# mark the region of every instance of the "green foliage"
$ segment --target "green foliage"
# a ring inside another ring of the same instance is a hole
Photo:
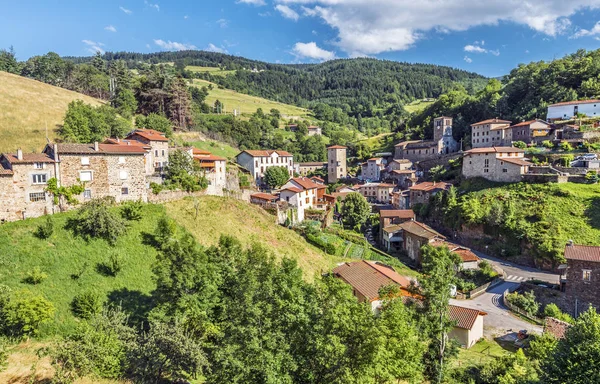
[[[120,216],[109,208],[111,202],[107,199],[92,199],[79,208],[75,217],[69,220],[68,227],[73,230],[76,234],[87,239],[95,238],[104,239],[111,245],[115,245],[118,238],[126,232],[126,223]]]
[[[290,177],[287,168],[282,166],[283,167],[268,167],[264,174],[264,182],[270,187],[275,189],[280,187],[286,183]]]
[[[109,255],[107,261],[99,265],[100,272],[106,275],[115,277],[123,269],[124,265],[124,259],[122,255],[118,252],[111,252]]]
[[[167,168],[167,180],[173,187],[182,189],[188,192],[192,192],[202,190],[208,188],[208,182],[204,176],[200,174],[200,170],[198,165],[188,153],[182,150],[169,151],[169,160]]]
[[[159,194],[164,188],[163,184],[155,183],[156,182],[151,182],[150,185],[150,187],[153,193],[155,194]]]
[[[568,142],[564,141],[559,144],[559,148],[565,152],[572,151],[573,149],[572,145]]]
[[[551,303],[547,305],[546,306],[543,313],[545,317],[552,317],[565,322],[572,324],[574,323],[574,319],[568,314],[561,311],[556,304],[552,303]]]
[[[346,228],[361,230],[359,229],[368,219],[371,208],[366,199],[358,192],[352,192],[347,195],[344,200],[341,213],[343,222]]]
[[[550,149],[554,148],[554,143],[552,141],[548,140],[545,140],[541,142],[541,145],[546,148]]]
[[[74,205],[80,203],[74,196],[83,193],[85,188],[85,184],[81,183],[70,186],[62,186],[58,187],[58,181],[56,178],[52,178],[47,181],[46,191],[53,195],[54,204],[57,205],[63,206],[67,204]]]
[[[121,116],[127,119],[131,118],[137,109],[137,101],[134,94],[132,90],[128,89],[122,89],[116,93],[116,96],[113,102],[113,105]],[[136,124],[137,126],[137,119]]]
[[[597,171],[594,171],[592,170],[587,172],[585,177],[589,182],[594,184],[598,183],[599,177]]]
[[[329,242],[327,242],[322,239],[317,235],[308,233],[307,235],[306,233],[306,239],[312,244],[320,248],[330,255],[335,255],[337,250],[335,245]]]
[[[0,285],[0,334],[16,337],[25,336],[31,336],[37,333],[40,325],[50,320],[53,316],[55,310],[53,304],[46,299],[42,295],[37,295],[27,290],[23,290],[12,292],[8,287]]]
[[[4,49],[0,49],[0,71],[4,71],[10,73],[17,74],[20,72],[20,68],[19,64],[16,59],[16,55],[14,50],[12,46],[8,50]]]
[[[142,201],[129,201],[124,203],[121,209],[121,214],[124,219],[131,221],[138,221],[142,219],[142,211],[144,204]]]
[[[7,367],[8,365],[9,349],[8,344],[9,344],[7,339],[1,336],[0,337],[0,372],[4,371]]]
[[[479,374],[478,382],[493,384],[527,384],[537,382],[537,377],[536,366],[529,361],[521,348],[515,354],[508,354],[502,357],[493,360],[482,368]]]
[[[574,160],[574,155],[570,154],[563,156],[561,158],[564,167],[570,167],[571,162]]]
[[[131,130],[131,125],[129,121],[118,115],[115,109],[108,105],[103,105],[99,107],[94,107],[79,100],[75,100],[69,104],[64,120],[64,123],[60,130],[60,134],[64,140],[71,142],[86,143],[90,143],[96,141],[100,142],[106,137],[123,137],[127,132]]]
[[[536,315],[539,310],[539,303],[537,302],[533,291],[529,291],[522,294],[516,292],[506,295],[506,300],[512,304],[532,315]]]
[[[525,142],[521,141],[515,141],[514,143],[513,141],[513,146],[517,148],[524,149],[528,148],[527,147],[527,144]]]
[[[43,224],[40,224],[37,228],[35,234],[36,237],[40,239],[47,239],[51,237],[54,231],[54,222],[51,217],[52,216],[48,216]]]
[[[88,320],[99,314],[102,310],[103,306],[103,300],[101,296],[97,293],[92,291],[88,291],[74,297],[74,298],[71,304],[71,308],[74,315],[82,319]]]
[[[44,272],[38,267],[34,267],[26,276],[23,281],[27,283],[28,284],[37,285],[44,281],[48,276],[48,274]]]
[[[150,129],[165,133],[168,138],[172,137],[173,132],[172,127],[172,123],[169,119],[162,115],[155,113],[151,113],[146,116],[142,115],[136,116],[135,121],[135,126],[139,128]]]

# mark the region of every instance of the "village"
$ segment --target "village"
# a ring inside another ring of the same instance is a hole
[[[187,194],[168,191],[154,193],[151,185],[161,185],[171,155],[178,151],[193,160],[208,182],[201,195],[231,196],[260,206],[274,214],[276,222],[290,228],[315,219],[325,227],[341,219],[340,205],[348,195],[358,193],[370,204],[372,213],[378,217],[379,227],[376,234],[368,227],[363,235],[375,250],[394,257],[419,270],[422,246],[446,247],[460,258],[459,270],[466,275],[481,274],[486,276],[479,286],[452,290],[450,317],[456,324],[451,335],[465,348],[471,347],[486,334],[500,335],[518,343],[523,336],[519,331],[542,332],[541,321],[534,325],[509,314],[512,306],[506,299],[507,295],[531,278],[556,287],[570,300],[578,301],[580,311],[588,304],[600,305],[595,275],[600,273],[600,247],[566,244],[564,254],[567,264],[559,266],[559,273],[533,271],[498,261],[482,252],[454,242],[453,238],[418,220],[415,210],[438,194],[447,192],[453,187],[452,182],[435,180],[432,169],[448,168],[461,161],[460,175],[463,179],[480,178],[501,183],[585,182],[587,174],[597,172],[600,163],[595,155],[587,154],[560,166],[550,164],[540,165],[527,158],[525,148],[546,143],[577,145],[585,142],[593,132],[585,132],[577,126],[554,124],[581,114],[596,116],[596,100],[554,104],[549,106],[547,119],[516,123],[494,118],[471,124],[471,149],[463,150],[465,144],[453,138],[452,117],[443,116],[433,119],[433,140],[404,141],[395,145],[393,153],[381,153],[359,164],[360,174],[349,174],[348,147],[333,144],[327,148],[327,162],[296,163],[291,153],[279,150],[244,150],[236,156],[236,164],[229,164],[227,159],[193,147],[173,147],[164,133],[148,129],[136,129],[122,139],[111,138],[91,144],[48,143],[41,153],[14,153],[0,155],[0,221],[12,221],[52,214],[66,209],[51,196],[47,183],[53,179],[57,186],[84,185],[79,201],[84,202],[94,198],[111,197],[118,203],[129,201],[153,202],[179,198]],[[350,285],[359,301],[371,302],[372,311],[377,311],[381,302],[379,292],[384,286],[395,285],[408,300],[420,300],[409,288],[419,282],[412,278],[398,274],[393,267],[377,261],[361,260],[341,264],[331,272]],[[279,186],[267,185],[266,176],[272,168],[283,169],[288,181]],[[560,334],[569,324],[553,319],[551,332]],[[240,173],[252,179],[251,187],[240,188]],[[307,135],[321,135],[320,127],[310,126]]]

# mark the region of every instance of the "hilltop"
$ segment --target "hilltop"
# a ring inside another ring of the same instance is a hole
[[[100,105],[102,101],[73,91],[43,83],[32,79],[0,71],[0,81],[2,85],[0,93],[0,152],[16,151],[17,148],[21,148],[26,152],[39,152],[46,143],[46,128],[47,126],[49,139],[54,140],[57,135],[56,131],[57,125],[62,124],[68,104],[74,100],[80,100],[93,105]]]

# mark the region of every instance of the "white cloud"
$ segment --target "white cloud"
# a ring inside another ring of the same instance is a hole
[[[487,53],[487,50],[479,46],[473,45],[467,45],[464,47],[464,51],[468,52],[483,53]]]
[[[185,15],[183,18],[187,20],[189,17],[188,15]]]
[[[128,15],[133,13],[132,11],[121,6],[118,8],[126,14],[128,14]]]
[[[154,8],[158,11],[160,11],[160,8],[158,4],[148,2],[147,0],[144,0],[144,4],[152,8]]]
[[[525,53],[528,54],[531,52],[529,50],[525,50]]]
[[[330,60],[335,58],[335,52],[325,50],[317,46],[316,42],[303,43],[299,42],[294,45],[292,53],[300,58],[307,58],[319,60],[323,61],[326,60]]]
[[[117,30],[114,26],[110,25],[109,25],[104,28],[104,29],[111,32],[117,32]]]
[[[529,27],[533,30],[550,37],[565,33],[572,26],[569,17],[581,10],[587,11],[600,8],[600,0],[542,0],[532,1],[510,0],[447,0],[443,1],[432,0],[276,0],[276,3],[289,6],[298,4],[308,9],[305,15],[314,14],[337,32],[337,45],[350,55],[367,55],[390,51],[407,50],[429,32],[444,31],[464,31],[474,27],[486,25],[496,25],[502,22],[508,22]]]
[[[594,25],[592,29],[588,30],[584,29],[581,29],[575,33],[572,37],[573,38],[577,38],[589,36],[594,36],[600,34],[600,21]]]
[[[263,0],[238,0],[237,3],[248,4],[258,6],[262,6],[266,5],[265,1]]]
[[[203,50],[210,52],[224,53],[228,53],[228,52],[225,48],[216,46],[212,43],[209,43],[207,47]]]
[[[103,48],[104,44],[100,42],[96,42],[89,40],[82,40],[82,41],[86,46],[87,51],[91,53],[96,54],[96,52],[100,52],[102,54],[105,52]]]
[[[472,59],[467,56],[465,56],[464,59],[464,61],[468,63],[472,63]]]
[[[299,19],[299,15],[296,11],[285,5],[279,4],[275,6],[275,9],[281,13],[283,17],[296,21]]]
[[[229,21],[223,18],[216,21],[216,23],[221,27],[219,28],[224,28],[228,27]]]
[[[316,30],[312,30],[312,34],[314,35],[318,35],[318,32]]]
[[[500,53],[499,49],[495,49],[497,50],[489,50],[489,53],[495,56],[499,56],[500,54]]]
[[[154,42],[157,45],[161,48],[165,50],[173,51],[192,50],[197,49],[197,47],[191,44],[180,43],[178,42],[166,41],[159,39],[155,39]]]

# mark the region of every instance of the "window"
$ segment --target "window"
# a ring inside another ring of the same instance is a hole
[[[158,157],[158,150],[155,150],[155,157]]]
[[[123,156],[119,156],[118,163],[120,164],[124,164],[125,162],[125,157]]]
[[[503,173],[507,173],[507,168],[503,168],[502,171]]]
[[[489,173],[489,169],[485,168],[484,171],[484,173]]]
[[[85,191],[84,189],[83,195],[84,199],[90,199],[92,198],[92,194],[90,189],[86,189]]]
[[[591,281],[591,270],[584,269],[583,271],[582,269],[582,280],[587,282]]]
[[[128,195],[128,189],[127,187],[123,187],[122,189],[121,187],[121,194],[124,195]]]
[[[81,165],[88,165],[90,164],[90,160],[89,157],[82,157],[81,160]]]
[[[34,168],[37,169],[43,169],[44,167],[44,163],[40,163],[36,162],[35,164],[34,162]]]
[[[128,172],[125,170],[121,170],[119,173],[119,178],[122,180],[126,180],[128,177]]]
[[[487,159],[484,159],[484,167],[489,167],[489,159],[485,158]]]
[[[90,171],[81,171],[80,174],[80,181],[84,182],[88,181],[92,181],[92,172]]]
[[[46,201],[46,196],[45,192],[37,192],[35,193],[31,193],[29,194],[29,198],[30,202]]]
[[[163,158],[165,155],[165,151],[163,148],[162,153]]]
[[[33,184],[46,184],[47,180],[47,174],[32,174]]]

